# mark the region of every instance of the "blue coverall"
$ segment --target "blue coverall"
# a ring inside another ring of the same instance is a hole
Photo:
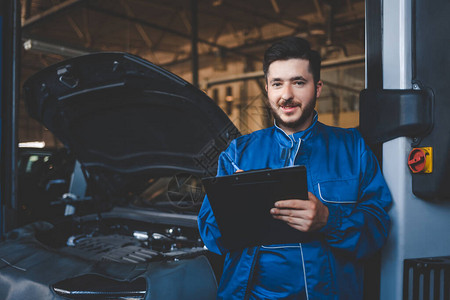
[[[221,235],[207,197],[206,196],[198,217],[199,230],[205,244],[209,250],[219,254],[226,254],[223,273],[218,292],[218,299],[362,299],[363,265],[361,260],[379,250],[386,240],[389,230],[390,222],[387,210],[393,201],[376,159],[356,129],[345,129],[328,126],[318,122],[316,112],[313,123],[307,130],[288,135],[276,125],[241,137],[233,141],[219,159],[218,176],[233,174],[237,167],[243,170],[270,168],[278,168],[293,165],[305,165],[307,169],[308,189],[329,208],[329,216],[327,225],[314,234],[315,238],[311,242],[295,244],[258,246],[230,252],[221,243]]]

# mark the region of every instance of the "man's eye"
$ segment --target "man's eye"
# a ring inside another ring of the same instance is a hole
[[[306,83],[303,81],[297,81],[293,83],[295,84],[293,85],[302,86]]]
[[[277,82],[273,82],[275,83],[272,83],[272,87],[277,87],[281,86],[281,83]]]

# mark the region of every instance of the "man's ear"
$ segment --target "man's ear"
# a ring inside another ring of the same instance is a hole
[[[265,87],[266,94],[268,91],[268,87],[266,82]]]
[[[323,84],[324,83],[320,80],[319,80],[316,85],[316,97],[318,98],[320,95],[322,90]]]

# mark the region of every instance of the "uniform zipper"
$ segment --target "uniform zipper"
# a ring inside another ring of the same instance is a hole
[[[258,246],[255,251],[254,257],[253,258],[249,276],[248,280],[244,297],[244,300],[248,300],[250,295],[250,286],[252,285],[254,269],[255,269],[256,263],[260,248],[260,246]],[[299,151],[302,140],[299,137],[299,140],[297,148],[293,157],[292,164],[290,161],[291,155],[291,151],[287,151],[287,156],[285,162],[285,167],[294,165],[296,157]],[[305,271],[304,266],[303,252],[301,251],[301,255],[302,259],[304,275],[305,279],[305,287],[307,299],[308,299],[308,295],[306,283],[306,275]],[[290,140],[295,144],[289,135],[287,135]],[[299,243],[300,249],[301,249],[301,243]]]
[[[305,289],[307,300],[309,300],[309,297],[307,283],[306,272],[304,262],[303,252],[302,245],[303,244],[299,243],[301,254],[302,261],[303,267],[304,277],[305,285]],[[285,163],[285,167],[289,166],[288,165],[292,165],[292,167],[295,163],[295,160],[298,154],[302,140],[303,139],[299,138],[299,143],[295,153],[294,158],[292,162],[292,164],[290,163],[290,159],[286,159]],[[291,141],[292,142],[293,142],[293,138],[292,138],[288,135],[281,129],[280,129]],[[290,158],[290,151],[287,153],[289,153],[288,157]]]
[[[244,297],[244,300],[245,300],[249,299],[250,293],[250,287],[253,283],[253,275],[256,264],[256,263],[260,248],[260,246],[257,246],[253,258],[249,276]]]
[[[293,154],[292,156],[291,153],[293,151],[288,151],[287,153],[284,167],[290,166],[294,166],[295,164],[295,160],[298,154],[302,141],[301,137],[300,139],[299,137],[297,148]],[[288,136],[292,143],[292,147],[294,147],[295,143],[293,137]],[[291,161],[291,157],[293,157],[292,162]]]
[[[295,153],[294,156],[291,166],[292,164],[292,166],[295,165],[295,160],[298,154],[302,141],[301,137],[300,139],[299,137],[298,145]]]
[[[303,254],[302,243],[299,243],[301,255],[303,270],[304,277],[305,291],[306,295],[306,299],[309,300],[308,288],[306,274],[304,258]],[[297,150],[296,150],[292,164],[293,165],[295,164],[295,160],[297,156],[302,142],[301,138],[299,138]]]

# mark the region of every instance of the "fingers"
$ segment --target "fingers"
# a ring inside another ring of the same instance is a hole
[[[322,228],[327,222],[329,212],[327,207],[316,197],[312,193],[308,193],[308,200],[291,199],[287,200],[277,201],[274,208],[271,209],[270,212],[274,218],[284,221],[290,226],[301,231],[313,231]]]
[[[285,208],[286,209],[306,209],[307,205],[307,200],[292,199],[290,200],[284,200],[278,201],[275,203],[275,207],[281,209]]]
[[[286,208],[272,208],[270,211],[271,214],[277,216],[283,216],[295,218],[308,218],[311,210],[304,209]]]
[[[310,230],[312,227],[313,223],[313,219],[311,218],[305,218],[293,215],[294,216],[284,215],[273,215],[274,218],[285,222],[290,226],[298,230],[306,232]]]
[[[314,218],[314,211],[310,210],[306,210],[286,209],[280,209],[274,208],[270,211],[274,218],[279,219],[291,224],[296,224],[303,223],[303,221],[309,222],[313,220]]]

